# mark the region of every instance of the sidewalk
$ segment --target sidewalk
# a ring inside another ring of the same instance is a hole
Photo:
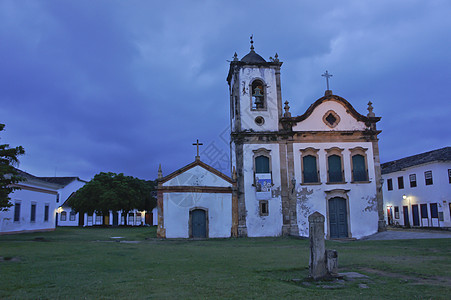
[[[393,229],[391,228],[384,232],[380,232],[370,236],[362,238],[361,240],[388,240],[411,239],[424,239],[445,238],[451,238],[451,231],[444,231],[417,229]]]

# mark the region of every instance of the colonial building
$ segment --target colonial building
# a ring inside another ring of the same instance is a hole
[[[39,231],[55,230],[56,222],[56,212],[58,197],[58,191],[61,187],[60,185],[48,182],[40,178],[17,169],[19,175],[26,180],[13,185],[22,188],[13,192],[9,195],[12,206],[6,211],[0,212],[0,234]]]
[[[386,219],[388,224],[395,225],[421,227],[451,227],[451,147],[443,148],[411,156],[388,162],[382,164],[382,176],[384,180],[384,202],[387,213]]]
[[[237,224],[232,221],[237,218],[232,214],[236,213],[236,197],[232,197],[234,183],[232,179],[201,161],[198,154],[194,162],[164,177],[163,177],[160,165],[158,180],[158,223],[157,236],[168,238],[200,238],[211,237],[222,238],[236,236]]]
[[[326,216],[326,230],[328,238],[359,238],[376,232],[384,227],[384,223],[378,141],[378,131],[375,124],[381,119],[373,113],[370,102],[367,116],[358,113],[348,101],[328,90],[300,116],[290,116],[288,102],[282,101],[280,71],[282,64],[277,55],[268,62],[255,52],[251,40],[251,51],[239,61],[236,53],[231,63],[227,79],[230,88],[231,140],[232,168],[236,168],[238,197],[238,236],[265,236],[294,235],[308,236],[308,216],[316,211]]]
[[[277,55],[267,61],[255,52],[251,41],[251,51],[240,60],[236,54],[231,62],[227,80],[230,92],[231,154],[231,170],[235,170],[233,180],[198,160],[165,178],[160,178],[158,200],[159,217],[158,234],[162,237],[194,237],[194,216],[209,226],[210,234],[202,235],[207,237],[246,236],[278,236],[283,235],[308,236],[308,216],[316,211],[326,216],[326,230],[328,238],[358,238],[372,234],[385,227],[382,194],[382,183],[379,158],[377,122],[381,119],[375,116],[370,102],[367,115],[359,114],[348,101],[327,89],[324,96],[316,100],[301,116],[292,116],[287,103],[282,101],[280,72],[282,64]],[[220,228],[213,236],[211,228]]]

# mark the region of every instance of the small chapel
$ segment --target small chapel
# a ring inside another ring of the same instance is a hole
[[[256,53],[251,39],[250,52],[240,59],[235,52],[227,77],[230,93],[230,117],[231,123],[230,144],[232,177],[227,176],[201,161],[198,153],[194,162],[164,177],[159,168],[158,207],[158,236],[167,238],[256,237],[264,237],[288,235],[307,237],[309,232],[308,216],[317,211],[326,217],[325,230],[328,239],[361,238],[383,230],[385,226],[383,208],[381,170],[379,156],[378,135],[382,132],[375,127],[380,118],[374,115],[372,102],[368,102],[368,113],[364,115],[357,112],[347,100],[333,93],[329,88],[328,80],[332,76],[326,71],[327,88],[323,96],[313,102],[303,115],[292,116],[288,102],[282,100],[280,71],[282,64],[277,55],[267,61]]]

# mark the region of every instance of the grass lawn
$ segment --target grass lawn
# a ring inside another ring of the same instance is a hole
[[[327,248],[339,251],[339,272],[353,271],[370,276],[367,280],[347,281],[338,285],[334,282],[314,283],[304,280],[308,275],[309,241],[293,238],[260,238],[216,239],[199,241],[185,240],[157,240],[154,228],[136,228],[59,228],[53,232],[10,235],[0,236],[0,298],[35,299],[49,299],[154,298],[158,299],[175,298],[229,298],[260,299],[301,298],[444,299],[451,299],[451,239],[382,241],[326,242]],[[120,240],[139,242],[135,243],[118,242],[110,237],[124,237]]]

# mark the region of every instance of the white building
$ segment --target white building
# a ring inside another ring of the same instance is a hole
[[[61,187],[60,185],[48,182],[25,172],[18,170],[20,176],[27,180],[13,185],[22,188],[13,192],[9,196],[13,205],[6,211],[0,212],[0,234],[11,233],[29,232],[34,231],[44,231],[55,230],[56,220],[55,220],[57,205],[58,191]]]
[[[60,187],[58,190],[57,209],[56,222],[57,226],[78,226],[79,219],[77,214],[70,209],[65,203],[75,192],[86,184],[86,181],[82,180],[77,177],[40,177],[38,178],[47,182],[59,185]]]
[[[393,225],[424,227],[451,227],[451,147],[448,147],[392,161],[382,164],[382,176],[384,180],[384,186],[383,190],[384,202],[387,212],[386,220],[388,224]]]
[[[230,93],[231,151],[231,169],[236,171],[236,189],[227,197],[235,199],[231,207],[225,199],[209,201],[197,192],[190,192],[204,201],[210,211],[221,205],[222,226],[229,227],[233,236],[276,236],[285,235],[308,236],[308,216],[317,211],[326,217],[327,238],[360,238],[384,229],[385,224],[382,195],[382,182],[380,170],[377,122],[381,119],[373,114],[370,102],[366,116],[357,112],[349,102],[327,90],[324,96],[315,101],[304,114],[292,118],[287,102],[282,102],[280,71],[282,63],[277,55],[268,62],[255,52],[251,42],[251,51],[239,61],[236,54],[231,62],[227,79]],[[180,200],[173,200],[169,193],[164,193],[159,210],[159,235],[169,237],[169,226],[181,226],[173,236],[188,238],[187,227],[190,223],[190,209],[177,207]],[[217,187],[211,182],[203,181],[204,189]],[[164,179],[162,189],[168,188]],[[227,180],[215,182],[226,185]],[[233,185],[229,181],[227,189]],[[184,193],[181,198],[188,199]],[[226,210],[233,206],[232,212]]]
[[[161,167],[159,171],[158,200],[158,225],[157,234],[160,237],[173,238],[221,238],[230,237],[236,229],[236,224],[232,227],[232,188],[233,184],[232,179],[199,160],[199,156],[196,156],[196,160],[192,163],[162,178]]]

